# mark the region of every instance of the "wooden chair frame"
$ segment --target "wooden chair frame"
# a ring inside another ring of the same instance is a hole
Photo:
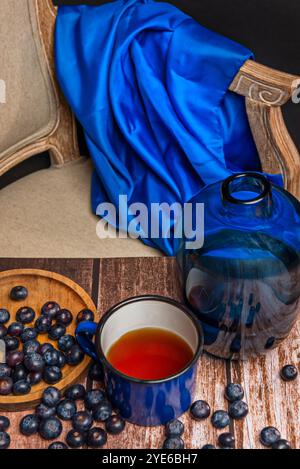
[[[300,77],[277,71],[264,66],[252,61],[247,61],[240,70],[231,85],[230,90],[244,96],[246,100],[246,105],[249,121],[261,160],[263,170],[271,174],[282,173],[284,177],[285,188],[300,199],[300,160],[298,151],[293,142],[285,125],[281,108],[291,97],[300,82]],[[55,127],[49,135],[21,150],[9,160],[14,162],[0,163],[0,175],[21,161],[43,151],[49,150],[53,166],[62,166],[80,158],[77,139],[76,125],[74,117],[64,99],[55,78],[53,50],[53,44],[56,10],[51,0],[32,0],[38,23],[41,42],[50,75],[57,104],[57,122]]]

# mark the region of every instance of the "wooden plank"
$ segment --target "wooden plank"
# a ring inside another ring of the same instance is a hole
[[[98,308],[101,315],[114,304],[131,296],[143,294],[158,294],[168,296],[180,301],[183,300],[181,287],[178,279],[176,261],[169,258],[150,258],[138,259],[101,259],[100,265],[99,303]],[[223,395],[226,379],[226,365],[224,361],[214,359],[204,354],[199,364],[197,380],[197,392],[195,398],[207,400],[211,406],[213,410],[223,409],[227,408]],[[127,424],[126,431],[117,438],[113,437],[108,438],[107,448],[122,448],[126,449],[133,448],[161,448],[164,439],[162,427],[145,428]],[[181,418],[185,425],[184,439],[188,448],[200,448],[207,443],[216,443],[217,432],[211,425],[209,420],[202,422],[194,422],[189,415],[185,415]]]
[[[68,260],[61,259],[0,259],[0,271],[19,268],[35,268],[49,270],[68,276],[83,287],[90,296],[92,293],[92,278],[94,261],[91,259],[80,260],[72,259]],[[7,413],[0,411],[0,415],[7,415],[12,423],[9,432],[11,439],[11,448],[20,449],[46,449],[50,443],[45,441],[37,435],[28,438],[22,435],[19,430],[19,424],[23,416],[33,412],[29,410],[24,412],[11,412]],[[70,423],[63,423],[64,431],[60,438],[63,442],[66,434],[70,428]],[[81,381],[85,383],[85,378]]]
[[[299,365],[300,351],[300,320],[287,340],[277,349],[270,351],[267,355],[244,362],[231,363],[231,374],[233,381],[241,383],[245,390],[245,400],[249,406],[249,414],[245,420],[234,424],[237,442],[237,446],[244,449],[263,448],[259,441],[260,431],[267,426],[274,426],[279,429],[283,438],[291,442],[292,447],[298,449],[300,445],[300,379],[287,383],[281,379],[279,373],[282,367],[287,364]]]

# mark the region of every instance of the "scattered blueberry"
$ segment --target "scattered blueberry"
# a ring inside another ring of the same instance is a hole
[[[225,391],[225,397],[229,402],[233,402],[242,400],[244,396],[244,391],[241,385],[239,384],[234,383],[230,383],[226,386]]]
[[[44,316],[46,316],[51,320],[56,318],[57,314],[60,310],[60,306],[55,302],[54,301],[50,301],[46,303],[45,303],[41,309],[41,314]]]
[[[43,370],[45,365],[44,362],[43,358],[40,354],[36,353],[31,353],[27,355],[26,355],[24,359],[24,364],[29,371],[41,371]]]
[[[39,418],[37,415],[31,414],[24,417],[23,417],[20,423],[20,431],[23,435],[27,436],[31,436],[37,433],[39,429]]]
[[[48,333],[51,327],[51,321],[50,317],[42,315],[36,320],[35,325],[36,330],[41,334],[45,334]]]
[[[280,373],[281,377],[284,381],[292,381],[296,379],[298,375],[298,371],[296,367],[293,365],[287,365],[283,367]]]
[[[26,328],[22,334],[21,333],[21,337],[20,337],[22,342],[25,343],[29,341],[34,340],[37,338],[37,331],[33,328]]]
[[[81,363],[84,358],[84,353],[80,347],[80,346],[76,344],[71,347],[71,348],[66,354],[66,360],[68,365],[72,366],[76,366]]]
[[[42,403],[38,405],[35,410],[36,415],[42,420],[45,419],[47,419],[56,415],[56,408],[54,407],[49,407],[47,406],[43,403]]]
[[[12,391],[13,386],[13,382],[12,378],[8,377],[6,378],[4,378],[0,379],[0,395],[4,396],[9,395]]]
[[[6,364],[4,364],[0,363],[0,379],[10,377],[12,372],[11,368]]]
[[[107,432],[114,435],[120,434],[125,428],[125,422],[122,418],[117,415],[112,415],[105,423],[105,427]]]
[[[222,429],[229,425],[230,421],[229,415],[226,411],[220,410],[215,412],[214,412],[211,418],[212,425],[216,428],[218,429]]]
[[[72,336],[68,334],[67,334],[63,336],[58,340],[58,347],[61,351],[66,353],[66,352],[70,351],[75,344],[75,338]]]
[[[61,370],[66,364],[66,358],[63,352],[59,351],[58,352],[58,361],[57,365]]]
[[[4,432],[0,432],[0,450],[6,449],[9,448],[10,444],[10,437],[8,433]]]
[[[10,426],[10,420],[5,416],[0,416],[0,431],[6,431]]]
[[[246,402],[239,400],[241,401],[236,401],[230,404],[229,409],[229,415],[234,419],[240,419],[245,418],[249,411],[247,403],[244,403]]]
[[[43,392],[42,397],[42,401],[46,406],[51,407],[56,407],[59,403],[61,399],[61,392],[56,388],[52,386],[46,388]]]
[[[54,348],[44,353],[43,358],[44,361],[46,366],[57,366],[59,362],[59,351]]]
[[[69,310],[65,309],[61,309],[57,314],[56,319],[57,323],[62,325],[64,326],[68,326],[72,323],[73,319],[73,315],[72,314]]]
[[[17,311],[16,316],[17,321],[23,324],[29,324],[33,322],[35,318],[35,312],[32,308],[28,307],[22,307]]]
[[[27,381],[32,385],[35,385],[41,382],[43,378],[43,372],[41,371],[33,371],[29,373],[27,377]]]
[[[8,353],[6,358],[6,362],[9,367],[14,368],[23,362],[24,358],[24,356],[23,352],[19,351],[13,351]]]
[[[193,419],[198,420],[202,420],[208,418],[210,414],[211,410],[209,405],[206,401],[200,400],[198,400],[193,403],[190,409],[190,412]]]
[[[77,411],[77,408],[75,402],[67,399],[65,399],[59,403],[56,410],[57,414],[57,416],[61,419],[65,421],[72,420]]]
[[[291,449],[291,446],[289,442],[288,441],[284,439],[281,439],[272,444],[272,449],[280,449],[278,450],[285,449]]]
[[[25,355],[29,355],[34,353],[38,353],[40,349],[40,342],[35,339],[33,339],[26,342],[25,343],[23,347],[24,356]]]
[[[39,432],[41,437],[46,440],[52,440],[56,439],[61,435],[62,431],[62,425],[60,421],[57,417],[52,417],[48,419],[46,419],[41,421],[39,428]]]
[[[281,435],[278,429],[274,428],[276,427],[268,426],[270,427],[266,427],[261,431],[260,436],[260,441],[264,446],[269,447],[270,447],[279,440],[281,439]]]
[[[81,322],[85,321],[89,321],[93,322],[95,317],[94,313],[91,310],[87,309],[82,309],[78,314],[76,319],[76,323],[78,324]]]
[[[79,432],[83,432],[82,433],[86,432],[92,427],[93,423],[93,419],[91,413],[87,411],[82,411],[78,412],[73,416],[72,421],[73,428]]]
[[[177,436],[178,437],[171,437],[166,439],[163,444],[163,449],[174,449],[178,450],[180,449],[184,449],[184,442],[181,438]]]
[[[22,380],[14,383],[13,388],[13,394],[17,396],[26,395],[30,393],[31,391],[31,387],[30,382],[29,384],[27,380]]]
[[[69,431],[66,437],[66,441],[68,445],[72,448],[76,449],[82,447],[86,442],[86,435],[79,432],[73,429]]]
[[[99,382],[103,381],[104,377],[104,374],[102,364],[98,362],[93,362],[90,367],[89,370],[89,378],[93,381]]]
[[[200,449],[207,450],[213,450],[217,448],[213,445],[211,444],[207,444],[205,445]]]
[[[106,400],[104,400],[96,406],[93,410],[93,415],[96,422],[104,422],[110,418],[112,414],[112,405]]]
[[[94,389],[92,390],[87,392],[84,400],[85,406],[88,410],[91,410],[95,408],[104,400],[105,400],[105,393],[100,389]]]
[[[28,373],[27,369],[25,368],[23,364],[21,364],[16,366],[12,374],[13,381],[16,382],[22,380],[26,380]]]
[[[44,381],[49,385],[58,383],[62,378],[62,373],[60,368],[56,366],[47,366],[49,367],[45,367],[44,371],[43,376]]]
[[[2,325],[7,323],[8,321],[9,323],[10,318],[10,314],[8,310],[3,308],[1,308],[0,311],[0,324]]]
[[[8,327],[8,331],[7,329],[8,335],[9,335],[13,337],[20,337],[24,330],[24,327],[22,323],[18,322],[12,322]]]
[[[17,350],[19,348],[20,342],[18,338],[16,337],[5,336],[4,339],[5,344],[6,348],[7,353],[8,352]]]
[[[65,398],[76,401],[77,400],[81,400],[85,398],[86,392],[85,388],[83,385],[79,384],[75,384],[67,389],[64,394]]]
[[[231,433],[227,432],[229,433],[224,433],[220,434],[218,438],[218,442],[220,447],[225,449],[226,448],[231,448],[231,449],[235,448],[235,440],[234,436]]]
[[[172,420],[166,424],[165,429],[165,434],[167,438],[176,436],[181,437],[184,432],[184,425],[181,421],[177,419],[174,419]]]
[[[6,327],[4,325],[0,324],[0,339],[2,339],[7,336],[7,332],[8,332]]]
[[[26,299],[28,295],[28,291],[26,287],[22,286],[16,286],[11,290],[10,294],[10,298],[15,301],[22,301]]]
[[[51,327],[48,334],[50,339],[55,341],[57,340],[66,334],[66,328],[64,325],[60,324],[56,324]]]
[[[43,343],[40,347],[39,353],[43,356],[44,356],[44,355],[48,350],[52,350],[54,348],[52,344],[45,342],[47,343]]]
[[[58,441],[56,442],[54,442],[49,445],[48,449],[51,450],[67,450],[68,448],[66,444],[62,442]]]
[[[94,448],[95,449],[103,447],[106,444],[107,440],[107,433],[101,428],[94,427],[88,431],[87,438],[87,443],[90,448]]]

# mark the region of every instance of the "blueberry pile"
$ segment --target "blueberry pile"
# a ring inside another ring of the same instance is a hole
[[[0,394],[5,396],[12,394],[17,396],[29,394],[33,386],[43,381],[49,385],[57,384],[62,378],[63,374],[62,370],[66,365],[75,366],[81,363],[84,358],[84,354],[73,336],[67,333],[67,327],[73,322],[73,315],[69,310],[61,308],[58,303],[49,300],[41,309],[40,315],[36,317],[36,313],[31,307],[23,306],[17,310],[14,322],[10,322],[11,316],[7,309],[0,309],[0,339],[4,341],[6,346],[6,364],[0,364]],[[17,302],[25,300],[28,295],[28,290],[22,286],[15,286],[10,293],[10,298]],[[87,320],[94,320],[94,315],[92,311],[85,309],[78,313],[76,323]],[[51,341],[57,342],[55,346],[46,339],[46,336]]]

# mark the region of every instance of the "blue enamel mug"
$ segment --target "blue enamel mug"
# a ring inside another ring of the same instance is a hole
[[[106,313],[98,324],[91,322],[81,322],[76,329],[77,340],[84,352],[103,365],[105,385],[108,396],[112,404],[123,418],[132,423],[144,426],[152,426],[164,424],[173,419],[178,417],[188,410],[193,401],[196,377],[196,368],[203,349],[203,334],[201,326],[197,318],[183,305],[171,299],[154,295],[148,295],[128,299],[114,306]],[[124,374],[112,366],[107,358],[107,354],[113,344],[125,334],[143,328],[159,328],[175,333],[186,341],[190,346],[193,352],[193,358],[181,371],[174,375],[158,380],[141,380]],[[89,337],[94,336],[94,341]]]

